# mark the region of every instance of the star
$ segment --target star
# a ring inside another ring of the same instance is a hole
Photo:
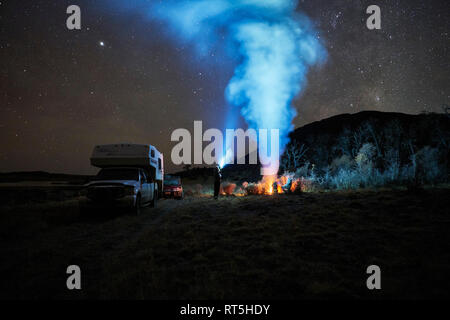
[[[151,10],[147,0],[132,10],[111,10],[110,5],[99,4],[85,10],[97,13],[89,22],[82,19],[82,32],[69,32],[62,22],[62,28],[55,28],[55,21],[61,18],[61,8],[50,6],[26,6],[30,16],[23,14],[23,3],[15,1],[8,8],[9,15],[2,15],[7,36],[0,44],[3,61],[8,61],[7,72],[0,75],[0,106],[3,100],[6,108],[0,108],[0,135],[22,140],[30,132],[37,133],[30,141],[42,141],[36,148],[45,148],[52,156],[34,159],[32,148],[19,150],[15,140],[2,142],[2,153],[7,152],[10,159],[1,163],[1,170],[41,168],[53,172],[53,156],[69,158],[65,170],[81,173],[95,173],[86,159],[90,156],[92,144],[123,139],[147,142],[147,136],[170,133],[177,128],[191,128],[193,119],[208,121],[210,127],[221,128],[228,117],[233,117],[244,130],[246,125],[238,109],[229,104],[224,93],[237,65],[244,62],[232,43],[220,39],[199,57],[195,45],[176,40],[178,34],[166,33],[166,23],[147,18]],[[440,106],[450,100],[447,83],[448,73],[445,41],[449,36],[447,21],[443,18],[441,10],[448,0],[431,0],[427,9],[419,12],[426,23],[419,23],[416,10],[422,7],[422,0],[409,0],[406,7],[393,0],[382,9],[385,17],[391,9],[393,15],[398,14],[391,24],[382,24],[383,33],[368,30],[366,26],[367,15],[357,0],[335,1],[337,5],[326,8],[317,4],[325,1],[304,0],[296,11],[309,17],[318,37],[327,49],[327,59],[320,67],[310,69],[304,83],[297,83],[303,90],[291,103],[297,114],[292,123],[294,128],[338,114],[365,110],[394,111],[416,114],[427,104],[430,112],[441,112]],[[162,137],[149,141],[158,146],[168,155],[165,165],[167,170],[178,170],[170,160],[172,145]],[[83,156],[73,158],[70,143],[76,137],[84,140],[79,142]],[[61,145],[44,139],[53,136],[68,140]],[[12,160],[21,156],[22,151],[30,161],[19,162]],[[132,125],[123,125],[118,117],[125,115]],[[0,0],[0,9],[6,6],[7,1]],[[28,33],[33,41],[22,41]],[[204,38],[196,40],[208,40],[210,34],[203,34]],[[208,29],[209,23],[196,27]],[[220,35],[226,35],[225,30],[217,30]],[[61,46],[60,38],[69,42]],[[22,28],[41,24],[38,28]],[[40,64],[53,66],[43,69]],[[79,135],[80,128],[86,131]],[[18,118],[19,111],[24,118]],[[257,13],[249,13],[252,18]]]

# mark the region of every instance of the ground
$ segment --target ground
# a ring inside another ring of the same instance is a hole
[[[450,188],[434,188],[414,191],[390,190],[312,193],[294,195],[223,197],[216,201],[209,196],[187,197],[183,200],[160,200],[156,209],[146,208],[140,216],[122,213],[98,212],[88,216],[80,216],[76,199],[2,207],[0,219],[0,246],[1,298],[145,298],[152,299],[293,298],[403,298],[448,297],[450,281],[450,196]],[[72,264],[80,265],[82,275],[82,291],[70,291],[66,289],[66,267]],[[366,286],[366,267],[373,264],[380,266],[382,275],[382,290],[369,291]]]

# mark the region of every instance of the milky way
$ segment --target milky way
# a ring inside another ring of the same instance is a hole
[[[192,128],[193,120],[204,120],[204,126],[222,128],[228,109],[224,92],[239,62],[226,57],[220,46],[214,46],[203,56],[195,55],[191,42],[175,43],[168,38],[169,26],[163,21],[154,20],[149,23],[148,18],[133,11],[118,10],[100,1],[76,0],[82,11],[82,31],[69,31],[66,27],[66,2],[37,0],[29,3],[14,1],[1,3],[2,39],[0,46],[1,63],[0,128],[2,147],[0,153],[0,171],[23,170],[45,170],[55,172],[92,173],[88,158],[94,144],[122,141],[156,144],[166,155],[170,154],[170,134],[176,128]],[[325,64],[314,66],[309,71],[305,88],[293,103],[298,115],[293,121],[295,127],[336,114],[372,110],[414,113],[440,111],[443,103],[449,104],[448,78],[449,12],[446,1],[344,1],[307,0],[298,2],[298,10],[310,17],[329,56]],[[366,29],[366,7],[378,3],[382,13],[382,30]],[[244,119],[237,117],[236,126],[246,127]],[[174,170],[167,159],[166,168]]]

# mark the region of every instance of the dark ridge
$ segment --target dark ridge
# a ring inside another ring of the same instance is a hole
[[[363,111],[353,114],[348,113],[338,115],[318,121],[313,122],[296,129],[290,134],[290,139],[301,140],[309,135],[325,134],[336,135],[340,134],[344,128],[354,130],[365,122],[371,121],[380,126],[382,126],[392,121],[399,121],[403,127],[407,126],[411,124],[416,124],[425,121],[431,123],[431,121],[436,120],[442,122],[450,123],[450,119],[449,115],[432,113],[426,114],[419,114],[415,115],[393,112],[367,111]]]

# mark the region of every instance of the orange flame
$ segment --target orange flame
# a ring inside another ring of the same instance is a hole
[[[274,183],[276,182],[277,178],[276,176],[264,176],[263,179],[262,184],[263,182],[263,188],[266,194],[272,195],[274,191],[273,188]]]
[[[275,175],[271,176],[264,176],[262,180],[257,183],[250,183],[246,182],[242,184],[243,188],[246,194],[251,194],[268,195],[288,193],[294,193],[300,191],[305,192],[311,188],[311,182],[302,178],[295,178],[293,173],[289,173],[283,175],[279,177]]]
[[[293,192],[295,191],[299,183],[299,179],[294,179],[296,180],[292,180],[292,185],[291,183],[290,191]]]

